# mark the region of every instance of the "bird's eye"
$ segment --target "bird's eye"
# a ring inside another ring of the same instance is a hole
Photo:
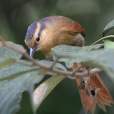
[[[36,41],[39,41],[40,39],[40,37],[38,37],[37,36]]]

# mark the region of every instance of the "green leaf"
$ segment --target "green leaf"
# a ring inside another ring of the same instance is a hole
[[[8,111],[8,114],[11,114],[15,112],[20,108],[19,105],[22,95],[22,91],[23,93],[26,89],[26,91],[30,89],[30,86],[34,86],[32,85],[39,82],[43,79],[43,76],[39,76],[38,77],[37,72],[30,72],[28,73],[21,76],[23,77],[19,77],[11,81],[7,82],[5,80],[4,84],[5,83],[4,89],[2,85],[1,87],[3,88],[0,88],[1,89],[3,90],[1,91],[0,92],[0,100],[1,98],[0,109],[1,113],[6,114],[7,114]]]
[[[19,104],[21,100],[22,94],[25,90],[28,91],[29,91],[31,87],[34,87],[34,84],[40,82],[43,78],[45,76],[39,75],[38,77],[38,71],[32,71],[32,70],[28,72],[22,73],[20,72],[25,71],[26,71],[30,69],[34,69],[31,67],[30,67],[22,65],[16,64],[12,64],[14,65],[11,65],[2,69],[1,71],[0,69],[0,77],[4,77],[9,76],[9,78],[13,76],[14,76],[16,77],[9,80],[7,80],[0,82],[0,102],[1,100],[0,106],[0,110],[1,114],[11,114],[15,112],[20,108]],[[16,76],[19,75],[18,77]]]
[[[64,62],[65,62],[67,66],[71,68],[73,66],[74,62],[81,63],[83,65],[93,67],[97,67],[105,70],[109,76],[113,77],[114,75],[114,49],[106,49],[108,50],[101,49],[97,50],[93,50],[93,46],[78,47],[70,46],[60,45],[62,46],[58,46],[52,49],[52,51],[55,59],[57,57],[61,58],[58,60]]]
[[[114,42],[113,42],[109,40],[105,40],[104,47],[106,49],[108,49],[113,48],[114,50]]]
[[[16,62],[16,60],[12,58],[7,58],[9,59],[1,59],[0,62],[0,68],[5,67]]]
[[[1,47],[1,41],[0,43],[0,59],[7,58],[12,58],[19,59],[23,56],[22,55],[13,50],[10,49],[6,47]],[[12,46],[16,48],[22,50],[20,51],[24,50],[23,46],[21,45],[15,44],[12,42],[5,42]]]
[[[9,80],[11,80],[20,76],[26,73],[36,70],[38,74],[38,70],[39,68],[38,67],[34,67],[26,66],[22,64],[18,64],[16,63],[14,64],[13,64],[4,68],[0,69],[0,81]]]
[[[5,47],[0,47],[0,113],[3,114],[11,114],[17,112],[18,109],[19,111],[20,106],[19,104],[21,100],[22,94],[24,91],[28,91],[31,97],[34,90],[34,84],[38,83],[43,79],[44,75],[48,73],[49,74],[55,75],[55,73],[54,72],[50,72],[46,70],[40,68],[37,66],[31,66],[32,64],[32,62],[22,61],[24,60],[19,60],[22,56],[22,55],[12,50]],[[20,45],[15,44],[11,42],[6,42],[16,48],[21,49],[19,50],[24,50],[24,48]],[[54,62],[42,61],[38,61],[38,62],[47,66],[51,66],[53,63]],[[64,70],[66,70],[64,66],[60,64],[56,64],[54,67]],[[25,64],[19,64],[14,62],[26,63]],[[49,88],[53,88],[56,86],[53,86]],[[40,73],[41,71],[42,70],[42,74]],[[0,44],[1,46],[1,41]],[[26,66],[27,65],[29,66]]]
[[[39,86],[36,88],[33,94],[33,103],[34,111],[36,111],[39,107],[42,102],[50,93],[65,77],[65,76],[58,75],[53,77],[52,77],[45,81]]]
[[[21,76],[10,81],[5,81],[1,83],[0,84],[1,85],[0,88],[0,102],[1,100],[0,106],[0,110],[1,114],[11,114],[15,112],[20,108],[19,104],[21,100],[22,95],[22,91],[23,93],[26,89],[26,92],[28,89],[28,92],[33,85],[34,84],[40,82],[43,78],[43,76],[38,76],[38,73],[35,71],[31,71],[31,72],[24,74],[21,75]],[[5,86],[2,86],[3,85]]]
[[[113,29],[114,29],[114,20],[113,20],[107,24],[103,31],[103,36],[108,32]]]
[[[36,66],[26,66],[22,64],[20,64],[14,63],[16,64],[12,64],[6,67],[2,67],[2,69],[0,69],[0,81],[1,79],[0,86],[0,113],[3,114],[10,114],[15,113],[18,109],[19,111],[20,106],[20,104],[19,106],[21,100],[22,94],[24,91],[28,91],[29,93],[33,93],[33,90],[35,90],[30,88],[34,88],[34,84],[37,83],[38,83],[43,79],[44,75],[40,75],[39,72],[40,68]],[[48,66],[51,66],[53,62],[44,61],[40,61],[38,62],[46,65]],[[64,66],[60,64],[56,64],[55,67],[58,68],[65,70]],[[31,65],[31,62],[28,62],[26,63]],[[25,62],[27,61],[22,61]]]
[[[71,68],[72,67],[74,62],[80,63],[81,61],[82,60],[86,58],[86,54],[85,56],[84,53],[87,54],[87,52],[89,52],[93,50],[95,50],[101,47],[100,46],[100,45],[87,46],[83,47],[78,47],[74,46],[76,47],[72,46],[64,45],[60,45],[54,48],[52,48],[53,56],[54,54],[53,58],[56,59],[56,57],[60,57],[59,61],[64,62],[65,62],[68,68]]]

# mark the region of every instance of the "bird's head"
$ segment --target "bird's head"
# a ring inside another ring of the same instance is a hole
[[[50,41],[52,36],[53,30],[51,29],[53,29],[51,25],[51,20],[49,18],[45,18],[37,22],[35,22],[29,26],[25,37],[25,41],[26,45],[30,48],[30,56],[32,57],[35,51],[41,50],[42,51],[46,54],[47,53],[49,53],[51,44],[52,44],[52,41]]]

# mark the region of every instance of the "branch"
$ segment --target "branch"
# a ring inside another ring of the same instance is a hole
[[[67,76],[67,77],[71,76],[71,78],[75,78],[76,79],[81,77],[85,77],[88,76],[88,70],[84,71],[80,73],[81,72],[76,72],[76,73],[69,71],[65,71],[58,69],[52,67],[54,66],[56,62],[53,63],[51,67],[41,64],[37,62],[36,61],[35,59],[30,57],[28,53],[27,53],[25,49],[22,51],[21,51],[18,49],[6,43],[2,36],[0,36],[0,40],[2,41],[2,46],[9,48],[23,55],[24,56],[33,63],[33,66],[37,66],[47,70],[49,70],[58,74]],[[93,76],[97,73],[102,71],[102,70],[98,68],[93,68],[95,69],[91,69],[89,72],[90,75]],[[20,64],[22,64],[27,65],[27,64],[20,62]]]

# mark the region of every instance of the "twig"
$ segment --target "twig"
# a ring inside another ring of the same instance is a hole
[[[56,58],[56,59],[50,67],[50,70],[53,68],[59,59],[59,57]]]
[[[114,35],[108,35],[110,36],[106,36],[101,38],[90,45],[91,46],[96,44],[101,41],[109,38],[114,37]]]
[[[36,66],[49,70],[53,72],[57,72],[55,73],[67,76],[73,76],[77,78],[81,77],[85,77],[88,76],[88,71],[85,71],[81,73],[77,72],[78,73],[73,74],[73,72],[69,71],[64,71],[59,69],[53,68],[53,67],[56,63],[57,62],[53,63],[53,66],[51,66],[52,68],[51,70],[50,67],[45,65],[39,63],[34,60],[36,59],[31,58],[28,53],[27,53],[25,49],[22,51],[18,50],[20,49],[15,48],[12,46],[6,43],[4,39],[3,39],[1,35],[0,38],[2,42],[2,46],[9,48],[23,55],[24,56],[33,63],[34,66]],[[93,75],[97,73],[102,71],[102,70],[98,68],[95,68],[90,70],[90,75]],[[19,62],[22,64],[29,65],[24,63],[23,63]]]
[[[77,67],[72,73],[72,75],[76,75],[74,74],[83,66],[81,65]]]
[[[94,68],[90,70],[89,74],[90,76],[94,76],[95,74],[100,72],[104,70],[98,68]],[[88,75],[88,70],[87,70],[82,73],[76,73],[76,77],[78,78],[83,77],[87,77]]]
[[[90,75],[91,66],[90,68],[89,66],[88,71],[88,75]]]
[[[57,69],[58,71],[56,71],[55,67],[54,70],[53,69],[51,69],[52,72],[55,72],[59,74],[65,75],[67,78],[70,78],[70,79],[76,79],[81,77],[87,77],[88,76],[88,70],[84,70],[83,72],[77,72],[77,73],[75,73],[75,75],[72,74],[73,72],[72,71],[63,71],[63,70],[59,70]],[[90,76],[94,76],[96,73],[99,73],[99,72],[104,71],[102,69],[99,69],[99,68],[94,68],[89,71],[89,74]],[[17,63],[26,65],[26,66],[34,66],[32,64],[29,64],[25,62],[17,61]],[[36,66],[36,65],[35,65]],[[49,67],[50,68],[50,67]],[[47,69],[48,70],[48,69]],[[49,69],[50,70],[50,69]],[[48,73],[47,74],[48,74]]]

